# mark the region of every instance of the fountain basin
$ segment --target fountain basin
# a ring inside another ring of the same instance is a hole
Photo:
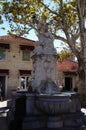
[[[47,94],[40,94],[36,95],[36,105],[37,109],[38,109],[43,113],[50,115],[55,115],[55,116],[59,114],[64,114],[70,112],[76,112],[80,111],[80,103],[77,101],[79,101],[78,97],[76,93],[66,93],[62,92],[64,93],[55,94],[51,95]]]
[[[36,95],[37,99],[36,97],[36,105],[37,109],[38,109],[43,113],[50,115],[55,115],[55,116],[61,113],[68,113],[69,109],[70,111],[71,100],[68,95],[67,95],[60,93],[58,94],[49,95],[47,94],[42,94]]]

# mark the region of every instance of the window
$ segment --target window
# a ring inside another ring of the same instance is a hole
[[[25,61],[29,61],[30,59],[30,51],[28,50],[23,50],[23,60]]]
[[[23,89],[28,89],[29,85],[28,87],[30,81],[30,77],[26,76],[21,76],[20,79],[20,88]]]
[[[4,49],[0,49],[0,60],[6,60],[6,50]]]

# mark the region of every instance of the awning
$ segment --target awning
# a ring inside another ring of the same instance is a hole
[[[19,70],[20,75],[26,75],[24,74],[28,75],[26,74],[31,75],[31,70]]]
[[[6,49],[10,49],[10,48],[9,44],[1,43],[0,44],[0,48]]]
[[[27,50],[25,49],[33,51],[35,47],[33,46],[21,45],[20,44],[20,49],[23,50]]]
[[[0,74],[7,74],[8,75],[9,74],[9,70],[7,69],[0,69]]]

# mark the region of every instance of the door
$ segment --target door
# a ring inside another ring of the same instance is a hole
[[[0,76],[0,81],[2,86],[2,90],[1,90],[4,98],[5,96],[5,76]]]
[[[72,90],[72,77],[65,77],[65,90],[69,91]]]

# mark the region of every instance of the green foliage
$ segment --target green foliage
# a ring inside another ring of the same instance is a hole
[[[13,0],[13,2],[3,2],[2,5],[2,12],[6,19],[7,21],[8,19],[11,29],[12,30],[8,33],[16,33],[17,35],[21,35],[28,34],[29,32],[32,28],[36,30],[37,32],[37,21],[42,21],[48,25],[49,32],[53,34],[54,37],[58,39],[58,33],[59,30],[63,32],[65,34],[65,31],[63,30],[67,30],[68,34],[65,35],[67,37],[63,38],[62,37],[62,36],[59,37],[62,41],[67,43],[68,41],[67,36],[69,33],[70,37],[70,41],[72,37],[74,39],[77,40],[78,36],[77,38],[76,35],[79,36],[78,34],[79,32],[78,18],[76,4],[76,0],[66,0],[68,1],[62,0],[48,0],[48,1],[46,4],[44,0]],[[74,46],[77,46],[76,42],[73,42]]]
[[[75,0],[73,0],[70,2],[63,2],[62,5],[63,10],[63,14],[62,15],[60,4],[60,0],[53,0],[53,5],[51,5],[49,1],[47,5],[46,3],[45,5],[44,0],[13,0],[13,2],[3,2],[2,7],[3,5],[3,14],[5,14],[6,19],[9,20],[10,25],[12,26],[12,22],[14,22],[16,27],[20,25],[18,24],[28,25],[30,25],[26,27],[32,27],[36,29],[37,29],[37,27],[35,23],[33,22],[36,20],[40,20],[46,22],[48,24],[49,30],[50,31],[55,34],[56,34],[59,29],[62,29],[64,23],[66,23],[66,26],[69,30],[70,31],[72,27],[76,25],[76,20],[78,19],[77,17],[77,13],[75,7]],[[61,16],[64,15],[64,18]],[[14,29],[15,31],[15,26]],[[25,31],[24,32],[25,34]],[[27,34],[27,31],[26,32]]]
[[[74,56],[74,54],[70,51],[65,49],[63,50],[60,52],[59,51],[58,57],[58,61],[60,61],[61,62]]]

